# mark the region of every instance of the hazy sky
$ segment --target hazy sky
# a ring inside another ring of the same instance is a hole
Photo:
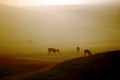
[[[112,1],[114,2],[119,0],[73,0],[68,0],[70,1],[65,0],[0,0],[0,3],[8,4],[13,6],[0,5],[0,46],[1,50],[5,50],[2,48],[13,48],[17,49],[26,48],[45,48],[45,49],[49,47],[62,47],[60,48],[67,47],[74,47],[78,45],[82,46],[86,46],[90,45],[94,46],[98,45],[99,46],[113,46],[115,49],[114,45],[118,47],[119,49],[118,45],[120,44],[120,36],[119,38],[120,32],[120,21],[119,23],[120,19],[119,13],[120,15],[119,7],[113,6],[104,7],[102,6],[98,6],[93,7],[87,6],[82,7],[79,10],[79,6],[77,7],[70,8],[65,6],[60,8],[54,8],[50,6],[48,7],[43,7],[45,8],[38,6],[34,8],[40,8],[40,12],[38,11],[28,10],[27,8],[29,7],[21,8],[15,6],[17,6],[38,5],[43,5],[42,2],[46,5],[56,5],[60,3],[59,5],[66,4],[71,4],[86,3],[87,1],[94,3],[98,3],[102,2],[104,3],[108,1]],[[50,2],[52,1],[55,3],[54,4]]]
[[[15,6],[20,6],[33,5],[66,5],[71,4],[69,5],[74,4],[94,4],[92,3],[96,4],[100,3],[113,2],[117,2],[115,1],[119,2],[119,0],[0,0],[0,3],[3,3]]]

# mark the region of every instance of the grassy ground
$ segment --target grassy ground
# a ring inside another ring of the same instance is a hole
[[[111,51],[99,53],[95,54],[91,56],[82,57],[76,56],[76,58],[70,59],[62,62],[54,63],[46,63],[34,61],[26,60],[17,59],[6,57],[0,57],[0,76],[1,80],[100,80],[104,79],[108,80],[108,78],[119,78],[116,72],[119,72],[120,56],[120,51],[118,50],[114,51]],[[55,55],[51,55],[49,57],[51,56],[51,58],[55,57]],[[107,74],[111,76],[109,76],[105,75]],[[117,76],[112,76],[115,74]],[[63,57],[62,55],[61,57]]]
[[[28,72],[33,71],[47,67],[52,63],[44,63],[33,61],[27,60],[17,59],[9,57],[4,56],[0,56],[0,79],[2,80],[3,78],[3,80],[12,76],[14,76],[22,74]]]

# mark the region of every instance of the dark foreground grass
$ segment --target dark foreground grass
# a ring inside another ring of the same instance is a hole
[[[0,80],[110,80],[108,79],[118,80],[120,79],[119,75],[120,69],[120,50],[114,50],[116,51],[111,51],[100,53],[95,54],[95,55],[83,57],[80,57],[65,61],[57,64],[51,67],[47,67],[48,65],[41,64],[37,64],[37,65],[33,63],[34,64],[28,64],[26,65],[27,62],[24,62],[21,64],[25,63],[24,65],[18,64],[16,66],[16,62],[20,62],[15,60],[12,60],[13,63],[11,63],[8,61],[10,60],[6,61],[5,65],[4,63],[0,64]],[[29,73],[29,72],[34,73],[33,74],[29,76],[19,77],[15,77],[15,76]],[[8,62],[10,63],[6,64]],[[38,72],[36,73],[33,72]]]
[[[120,69],[120,50],[115,50],[117,51],[110,51],[96,54],[91,56],[78,58],[67,61],[66,61],[55,66],[41,73],[36,74],[28,78],[24,79],[25,80],[104,80],[102,79],[107,80],[113,78],[115,79],[113,80],[119,80],[120,78],[118,75],[118,74],[120,70],[119,67]]]

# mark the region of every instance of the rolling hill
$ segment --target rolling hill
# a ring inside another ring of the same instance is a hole
[[[23,80],[101,80],[106,79],[104,80],[115,79],[120,79],[119,74],[120,68],[119,70],[120,60],[120,50],[115,50],[117,51],[110,51],[96,54],[96,55],[85,57],[77,58],[63,62],[56,65],[52,67],[45,71],[35,74],[32,76],[25,79]]]

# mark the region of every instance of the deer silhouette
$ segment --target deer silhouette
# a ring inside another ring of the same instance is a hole
[[[92,54],[90,50],[86,49],[84,51],[84,56],[90,55],[91,57]]]
[[[76,47],[76,52],[79,53],[80,51],[80,47]]]
[[[53,53],[51,54],[56,54],[56,52],[59,53],[61,51],[58,49],[52,48],[48,48],[48,52],[49,54]]]

